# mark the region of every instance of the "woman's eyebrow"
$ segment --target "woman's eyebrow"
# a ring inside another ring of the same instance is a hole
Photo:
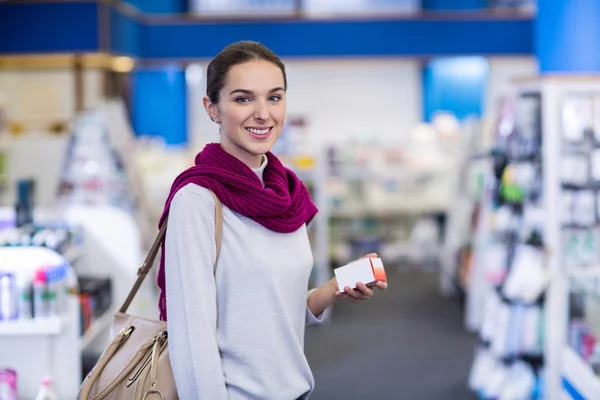
[[[229,93],[231,95],[235,93],[240,93],[244,94],[251,95],[254,93],[250,90],[244,89],[235,89]],[[269,89],[269,93],[273,93],[279,91],[284,91],[284,88],[282,87],[277,87],[270,90]]]

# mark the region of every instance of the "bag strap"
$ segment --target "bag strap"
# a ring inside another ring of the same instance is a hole
[[[138,277],[126,299],[118,312],[125,313],[130,305],[146,277],[153,265],[166,233],[168,218],[166,218],[162,225],[156,238],[147,255],[145,260],[137,272]],[[216,270],[220,252],[223,226],[222,215],[222,205],[218,197],[211,191],[215,201],[215,232],[216,258],[213,267],[213,275],[216,274]]]

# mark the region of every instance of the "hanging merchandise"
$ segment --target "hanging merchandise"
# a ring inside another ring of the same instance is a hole
[[[135,205],[129,187],[122,160],[110,142],[110,137],[107,131],[108,127],[105,114],[99,111],[89,111],[77,117],[73,124],[73,131],[63,171],[59,195],[59,199],[63,205],[73,204],[86,205],[113,205],[130,212],[134,210]]]
[[[502,113],[492,154],[494,159],[492,170],[489,176],[492,194],[484,198],[490,211],[490,218],[481,222],[479,244],[475,249],[475,269],[483,271],[484,280],[480,284],[490,286],[488,291],[472,289],[473,295],[479,293],[485,303],[479,334],[481,345],[475,355],[469,384],[472,390],[476,391],[482,399],[530,400],[540,398],[539,388],[542,376],[544,340],[544,297],[549,278],[545,261],[544,234],[545,219],[543,189],[541,119],[540,114],[541,98],[534,94],[526,93],[503,103]],[[581,202],[580,207],[589,206],[589,195],[582,199],[572,200]]]
[[[545,270],[544,261],[544,256],[542,251],[531,246],[523,245],[518,245],[516,249],[511,269],[505,282],[502,289],[504,296],[514,301],[526,303],[531,303],[537,300],[543,292],[548,282],[548,277]]]
[[[577,153],[572,153],[563,155],[561,166],[562,179],[563,185],[582,186],[586,184],[590,181],[590,170],[589,161],[585,154]]]
[[[477,391],[480,398],[485,399],[512,400],[530,400],[540,399],[538,391],[539,382],[533,367],[525,362],[520,361],[508,362],[499,360],[486,349],[478,349],[469,379],[469,386],[472,390]]]

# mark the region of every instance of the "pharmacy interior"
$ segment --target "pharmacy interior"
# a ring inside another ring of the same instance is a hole
[[[600,8],[584,0],[505,1],[501,0],[315,0],[73,1],[3,1],[0,8],[0,121],[0,399],[33,399],[48,386],[59,399],[75,399],[81,382],[106,345],[112,318],[134,283],[138,269],[156,233],[157,222],[173,178],[188,166],[204,144],[219,140],[218,131],[202,110],[208,60],[227,44],[244,38],[263,42],[284,59],[288,75],[289,95],[286,128],[273,151],[306,183],[320,211],[309,231],[315,262],[310,286],[330,280],[334,268],[369,252],[378,252],[388,271],[414,265],[439,274],[439,291],[449,298],[464,298],[464,329],[479,337],[466,385],[482,399],[600,399],[600,229],[600,53],[594,39],[600,35]],[[156,319],[157,288],[148,278],[128,312]]]

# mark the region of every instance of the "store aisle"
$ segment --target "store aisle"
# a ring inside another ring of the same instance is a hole
[[[372,301],[359,304],[341,301],[336,304],[331,325],[323,327],[309,327],[306,337],[306,353],[315,376],[316,388],[311,400],[352,399],[437,400],[469,400],[478,398],[466,388],[476,338],[463,330],[462,305],[457,301],[443,298],[438,291],[437,277],[430,273],[412,271],[389,274],[390,289],[386,292],[379,292]]]

